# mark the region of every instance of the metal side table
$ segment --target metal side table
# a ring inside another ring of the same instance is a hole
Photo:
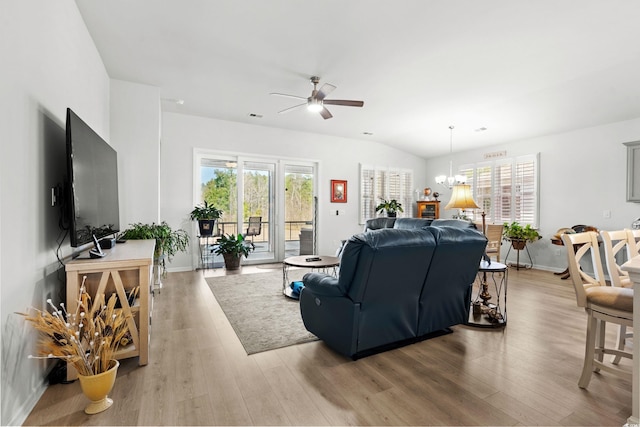
[[[480,264],[473,286],[472,293],[471,306],[469,316],[468,325],[477,327],[494,328],[506,326],[507,320],[507,295],[508,269],[507,265],[496,262],[489,263],[483,260]]]

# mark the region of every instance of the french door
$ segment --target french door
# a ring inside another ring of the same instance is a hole
[[[248,264],[280,261],[289,256],[303,254],[315,248],[315,188],[316,164],[312,162],[305,162],[271,158],[261,158],[249,156],[223,154],[204,150],[195,152],[194,161],[194,205],[206,201],[224,212],[218,223],[218,234],[242,234],[255,245],[256,249],[243,263]],[[199,260],[194,259],[197,266]]]

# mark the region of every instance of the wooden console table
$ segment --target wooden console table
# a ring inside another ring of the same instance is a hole
[[[79,257],[66,264],[67,290],[66,305],[68,312],[75,312],[80,288],[84,277],[86,277],[85,285],[88,293],[94,301],[97,294],[104,293],[106,301],[115,292],[125,314],[131,314],[128,325],[132,340],[131,344],[118,350],[115,356],[116,360],[139,356],[139,365],[147,365],[148,359],[152,302],[150,296],[153,284],[151,277],[152,271],[155,240],[129,240],[123,244],[117,244],[114,248],[104,251],[108,254],[104,258],[90,259],[87,251],[82,253]],[[139,295],[131,306],[128,301],[127,292],[139,285]],[[67,364],[67,379],[71,380],[77,378],[77,373],[71,364]]]

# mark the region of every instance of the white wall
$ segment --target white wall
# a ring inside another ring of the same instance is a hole
[[[527,154],[540,153],[539,181],[540,231],[544,238],[528,246],[536,268],[555,270],[563,270],[566,266],[566,255],[563,247],[550,244],[550,238],[558,229],[578,224],[591,225],[604,230],[629,228],[632,221],[640,216],[640,204],[626,202],[626,148],[622,143],[640,140],[640,118],[607,125],[589,128],[460,153],[454,153],[454,171],[459,165],[483,161],[485,153],[507,150],[507,158]],[[429,176],[434,176],[441,171],[448,170],[449,156],[427,160],[426,166]],[[442,198],[444,204],[449,200],[450,192],[444,190]],[[605,218],[602,213],[606,210],[611,211],[611,218]],[[508,248],[505,242],[502,247],[503,258]],[[513,250],[508,259],[515,262],[515,254]],[[440,210],[448,217],[455,212]],[[432,189],[437,187],[431,178]]]
[[[2,396],[1,425],[21,424],[44,391],[45,363],[26,358],[35,352],[35,335],[14,312],[26,310],[28,306],[44,307],[46,298],[60,299],[63,282],[56,277],[57,263],[55,253],[59,210],[50,206],[50,188],[62,182],[66,174],[65,141],[65,116],[67,107],[71,108],[107,141],[109,136],[109,77],[73,0],[32,0],[27,1],[3,1],[0,6],[0,94],[0,201],[0,272],[2,355],[1,390]],[[70,255],[68,240],[63,243],[63,255]]]
[[[112,79],[110,87],[110,100],[111,138],[110,143],[118,153],[118,166],[120,221],[122,231],[133,223],[141,222],[146,223],[159,222],[160,208],[159,203],[160,181],[159,170],[160,160],[160,91],[157,87]]]
[[[364,163],[372,165],[408,168],[415,170],[414,182],[417,188],[423,188],[426,177],[424,171],[424,159],[403,152],[378,143],[271,128],[172,113],[164,113],[162,120],[161,217],[175,227],[179,226],[187,230],[194,230],[188,221],[188,214],[193,208],[193,152],[194,148],[250,153],[262,155],[315,160],[319,162],[318,183],[319,187],[318,250],[324,254],[333,254],[340,241],[362,230],[362,226],[358,224],[359,164]],[[329,203],[330,179],[343,179],[348,181],[348,202],[344,204]],[[190,255],[178,254],[169,268],[174,269],[192,268],[192,263]],[[336,208],[345,210],[345,215],[335,216]]]

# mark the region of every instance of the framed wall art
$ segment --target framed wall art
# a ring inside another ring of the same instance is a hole
[[[347,180],[331,180],[331,203],[347,203]]]

